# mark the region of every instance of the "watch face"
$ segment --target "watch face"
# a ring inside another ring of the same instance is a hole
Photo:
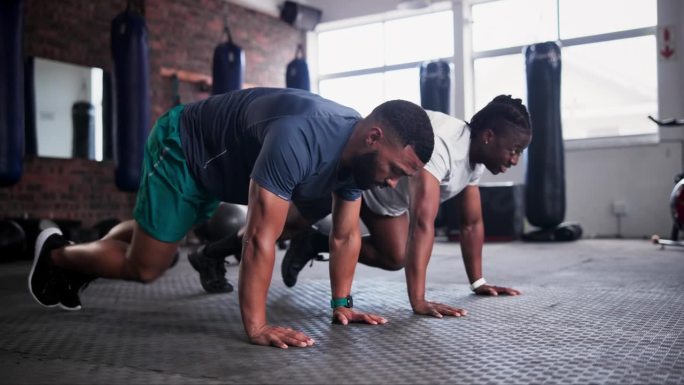
[[[346,297],[347,303],[344,307],[351,308],[353,307],[353,299],[351,295],[350,295]]]

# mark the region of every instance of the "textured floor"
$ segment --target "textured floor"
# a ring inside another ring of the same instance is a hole
[[[468,317],[437,319],[411,314],[402,272],[387,272],[360,266],[354,286],[355,306],[386,316],[391,322],[383,326],[331,325],[326,262],[304,270],[296,287],[290,290],[282,284],[276,267],[267,312],[272,322],[302,330],[318,341],[314,348],[285,350],[249,345],[242,330],[236,294],[205,295],[183,254],[179,265],[151,285],[101,280],[94,282],[83,295],[84,310],[75,313],[43,308],[34,303],[25,289],[28,261],[0,265],[0,384],[88,384],[301,383],[394,384],[436,383],[497,384],[527,383],[684,384],[684,250],[671,249],[661,250],[645,241],[623,240],[587,240],[569,244],[494,244],[485,246],[485,273],[491,283],[513,286],[524,293],[518,297],[483,298],[469,294],[457,244],[437,243],[429,273],[428,298],[468,309]],[[234,264],[227,273],[235,283],[237,268]]]

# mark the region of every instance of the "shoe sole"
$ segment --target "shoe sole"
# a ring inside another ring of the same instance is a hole
[[[80,305],[76,307],[70,307],[66,306],[61,303],[58,304],[61,309],[68,311],[78,311],[82,309],[82,306]],[[56,305],[55,305],[53,306],[58,306]]]
[[[45,305],[37,298],[32,289],[32,278],[40,256],[40,254],[45,243],[48,238],[53,235],[56,234],[62,235],[62,232],[57,228],[47,228],[40,233],[36,240],[36,245],[34,253],[34,258],[30,273],[28,279],[28,287],[29,291],[36,302],[37,302],[42,306],[48,308],[52,308],[62,304],[60,303],[49,305]]]

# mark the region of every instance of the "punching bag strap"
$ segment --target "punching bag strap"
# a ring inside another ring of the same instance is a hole
[[[144,16],[145,12],[144,5],[144,0],[128,0],[125,12],[135,11],[139,13],[140,15]]]
[[[295,56],[295,59],[304,59],[304,55],[303,46],[301,43],[297,45]]]
[[[180,81],[178,76],[175,72],[171,77],[172,82],[173,94],[173,106],[177,106],[181,104],[181,99],[179,90],[180,86]]]

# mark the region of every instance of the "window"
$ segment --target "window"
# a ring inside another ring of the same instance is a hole
[[[557,41],[561,47],[561,113],[564,139],[576,139],[657,133],[657,127],[648,123],[647,115],[657,115],[656,43],[655,36],[656,0],[496,0],[472,5],[471,12],[473,23],[472,32],[474,100],[476,111],[481,108],[496,95],[504,93],[526,100],[526,83],[523,51],[526,45],[547,41]]]
[[[318,89],[320,95],[355,109],[365,117],[373,108],[385,101],[393,99],[405,99],[420,105],[420,65],[426,61],[441,59],[452,61],[454,44],[453,17],[451,10],[438,10],[430,13],[326,31],[318,33]]]

